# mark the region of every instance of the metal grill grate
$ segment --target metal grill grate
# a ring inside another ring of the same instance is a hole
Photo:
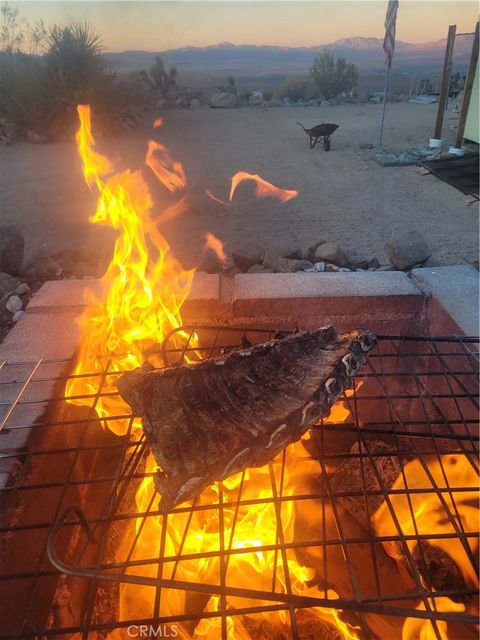
[[[228,621],[262,621],[269,612],[283,613],[284,638],[301,638],[302,612],[312,607],[335,608],[355,627],[359,638],[375,638],[380,620],[389,620],[388,634],[401,629],[405,617],[431,620],[433,637],[441,638],[440,620],[475,630],[475,580],[458,580],[438,586],[427,550],[442,542],[459,548],[469,563],[468,573],[478,577],[477,546],[478,531],[467,530],[461,508],[477,487],[463,479],[478,471],[478,338],[441,337],[425,338],[381,337],[350,396],[344,398],[346,421],[316,425],[300,450],[284,452],[265,468],[263,492],[258,496],[245,472],[238,485],[220,484],[212,493],[161,517],[155,492],[148,496],[140,512],[135,505],[135,493],[143,479],[154,475],[145,468],[147,445],[128,411],[100,422],[95,410],[107,379],[113,379],[121,373],[107,369],[99,376],[96,392],[84,397],[89,407],[75,407],[65,403],[66,362],[5,363],[0,372],[1,411],[0,447],[2,464],[16,465],[2,494],[3,523],[0,531],[6,558],[1,578],[5,606],[15,612],[2,622],[0,639],[48,637],[77,633],[83,638],[104,637],[114,630],[124,633],[131,624],[181,623],[190,631],[200,619],[217,619],[222,638],[227,638]],[[189,350],[195,331],[205,358],[273,337],[273,330],[210,327],[183,327],[189,337],[182,348],[174,348],[170,333],[161,348],[165,363],[180,362]],[[263,509],[271,518],[275,535],[269,543],[253,540],[242,546],[234,541],[243,516]],[[247,587],[239,586],[235,563],[259,555],[271,558],[268,589],[263,580],[250,580]],[[446,527],[440,531],[420,523],[416,509],[419,497],[434,498]],[[371,515],[382,502],[394,529],[382,535],[371,525]],[[290,561],[312,568],[314,577],[303,590],[297,588]],[[216,533],[216,544],[191,546],[198,521]],[[125,595],[128,584],[139,599],[134,614],[118,609],[119,591]],[[406,468],[415,461],[430,485],[412,486]],[[159,535],[140,551],[139,539],[154,522]],[[392,485],[385,473],[389,467],[400,470],[406,488]],[[288,491],[288,472],[313,469]],[[462,481],[451,482],[449,465],[462,465]],[[410,527],[396,514],[401,500],[408,506]],[[124,426],[125,434],[117,437],[106,428],[112,420]],[[203,611],[210,593],[218,595],[218,610]],[[48,403],[48,409],[32,424],[32,412]],[[446,596],[458,604],[455,610],[444,610]],[[398,562],[386,553],[386,545],[397,550]],[[173,537],[171,526],[181,524]],[[349,482],[339,482],[342,471]],[[62,607],[67,592],[71,600]],[[293,510],[295,526],[288,519]]]

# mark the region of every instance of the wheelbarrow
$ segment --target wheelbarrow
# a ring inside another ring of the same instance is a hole
[[[310,141],[310,149],[313,149],[321,138],[323,138],[323,146],[325,151],[330,151],[330,136],[335,132],[339,125],[330,123],[323,123],[311,128],[305,128],[301,123],[297,122],[298,125],[302,127],[302,128],[309,137]]]

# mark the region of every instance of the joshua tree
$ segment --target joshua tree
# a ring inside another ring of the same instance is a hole
[[[152,88],[160,92],[163,97],[166,97],[171,89],[175,86],[177,77],[177,72],[176,68],[172,67],[167,71],[161,56],[156,56],[155,61],[148,74],[142,71],[142,75]]]
[[[311,68],[310,72],[318,86],[321,93],[327,100],[332,98],[344,91],[350,91],[355,87],[358,81],[358,71],[355,64],[347,62],[345,58],[339,57],[335,59],[333,55],[326,50],[322,55],[316,58]]]

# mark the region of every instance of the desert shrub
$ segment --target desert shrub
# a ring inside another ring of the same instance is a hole
[[[79,103],[91,103],[94,121],[97,131],[108,131],[122,125],[122,111],[138,98],[138,94],[129,90],[107,66],[102,55],[102,45],[98,35],[86,22],[73,22],[66,26],[56,26],[51,29],[46,40],[46,50],[43,56],[26,55],[18,51],[4,51],[0,58],[0,114],[15,124],[20,135],[24,135],[29,129],[38,130],[52,138],[72,135],[77,122],[76,107]]]
[[[341,57],[336,58],[326,50],[323,54],[316,58],[311,68],[311,74],[317,85],[322,96],[328,99],[333,98],[342,92],[351,91],[356,85],[358,81],[358,71],[356,65],[348,62],[345,58]]]
[[[20,52],[6,51],[0,53],[0,116],[12,122],[16,127],[20,135],[25,134],[28,129],[34,129],[43,130],[48,123],[48,118],[51,98],[45,85],[46,72],[44,59],[37,56],[27,55]]]
[[[310,100],[319,97],[319,90],[311,78],[307,77],[292,77],[286,79],[274,87],[273,92],[273,97],[277,99],[288,98],[295,103],[299,100]]]

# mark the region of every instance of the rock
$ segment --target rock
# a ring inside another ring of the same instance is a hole
[[[307,270],[313,268],[313,264],[309,261],[305,260],[291,259],[285,258],[281,263],[283,268],[285,272],[289,272],[293,273]]]
[[[38,144],[43,144],[48,142],[48,137],[43,133],[31,130],[28,130],[27,135],[27,141],[31,143]]]
[[[411,231],[403,235],[395,237],[387,241],[384,246],[386,252],[392,264],[399,270],[406,270],[418,265],[422,264],[431,256],[431,252],[425,239],[422,235],[417,232]]]
[[[264,266],[260,264],[256,264],[254,265],[248,269],[248,273],[252,274],[259,273],[273,273],[273,269]]]
[[[17,292],[17,288],[21,285],[20,281],[11,275],[7,273],[0,272],[0,299],[7,295],[12,293]]]
[[[341,268],[336,265],[331,263],[327,263],[326,266],[325,270],[328,272],[339,272]]]
[[[331,242],[326,242],[321,244],[316,248],[315,253],[315,262],[322,261],[329,263],[333,263],[340,267],[347,267],[347,259],[345,255],[338,245]]]
[[[22,302],[20,298],[16,295],[13,295],[8,298],[6,305],[6,308],[9,312],[14,314],[18,311],[22,309]]]
[[[368,266],[368,262],[366,258],[362,255],[358,253],[355,249],[347,249],[344,251],[347,261],[347,265],[349,269],[353,270],[362,269],[366,269]]]
[[[367,269],[370,270],[376,270],[380,268],[380,263],[376,257],[375,257],[367,262]]]
[[[308,260],[313,262],[315,258],[315,254],[316,250],[320,245],[325,243],[327,241],[323,240],[320,240],[315,243],[314,244],[309,246],[308,248],[303,250],[302,255],[302,259]]]
[[[190,102],[190,109],[193,110],[202,108],[202,105],[199,99],[197,98],[192,98],[192,100]]]
[[[375,270],[381,272],[393,271],[397,269],[392,265],[383,265],[385,266],[380,266],[380,267]]]
[[[197,269],[198,271],[202,271],[211,274],[220,273],[222,270],[223,264],[214,251],[207,249],[204,254],[202,260]]]
[[[273,272],[283,272],[282,262],[285,260],[276,250],[272,249],[267,249],[263,261],[263,266],[264,266],[273,270]]]
[[[59,262],[51,257],[40,252],[35,257],[29,267],[33,267],[33,272],[35,276],[34,280],[43,281],[58,279],[63,273],[63,268]],[[29,280],[26,276],[25,279]]]
[[[0,272],[5,272],[9,274],[14,275],[18,273],[22,266],[24,250],[24,239],[22,234],[16,226],[12,225],[0,225]]]
[[[368,268],[368,263],[367,259],[363,256],[362,255],[358,255],[353,257],[348,260],[348,268],[355,271],[356,270],[364,270]]]
[[[263,260],[264,256],[262,252],[254,250],[250,251],[246,250],[241,253],[232,252],[232,257],[234,264],[243,272],[248,272],[251,267],[257,264],[261,264]]]
[[[15,291],[16,295],[21,296],[30,291],[30,288],[27,283],[21,283],[16,289]]]
[[[238,102],[238,98],[235,94],[228,92],[219,92],[214,94],[213,94],[210,100],[210,104],[212,108],[233,108],[237,106]]]
[[[18,310],[13,316],[12,321],[15,322],[16,322],[23,316],[24,312],[23,310]]]

